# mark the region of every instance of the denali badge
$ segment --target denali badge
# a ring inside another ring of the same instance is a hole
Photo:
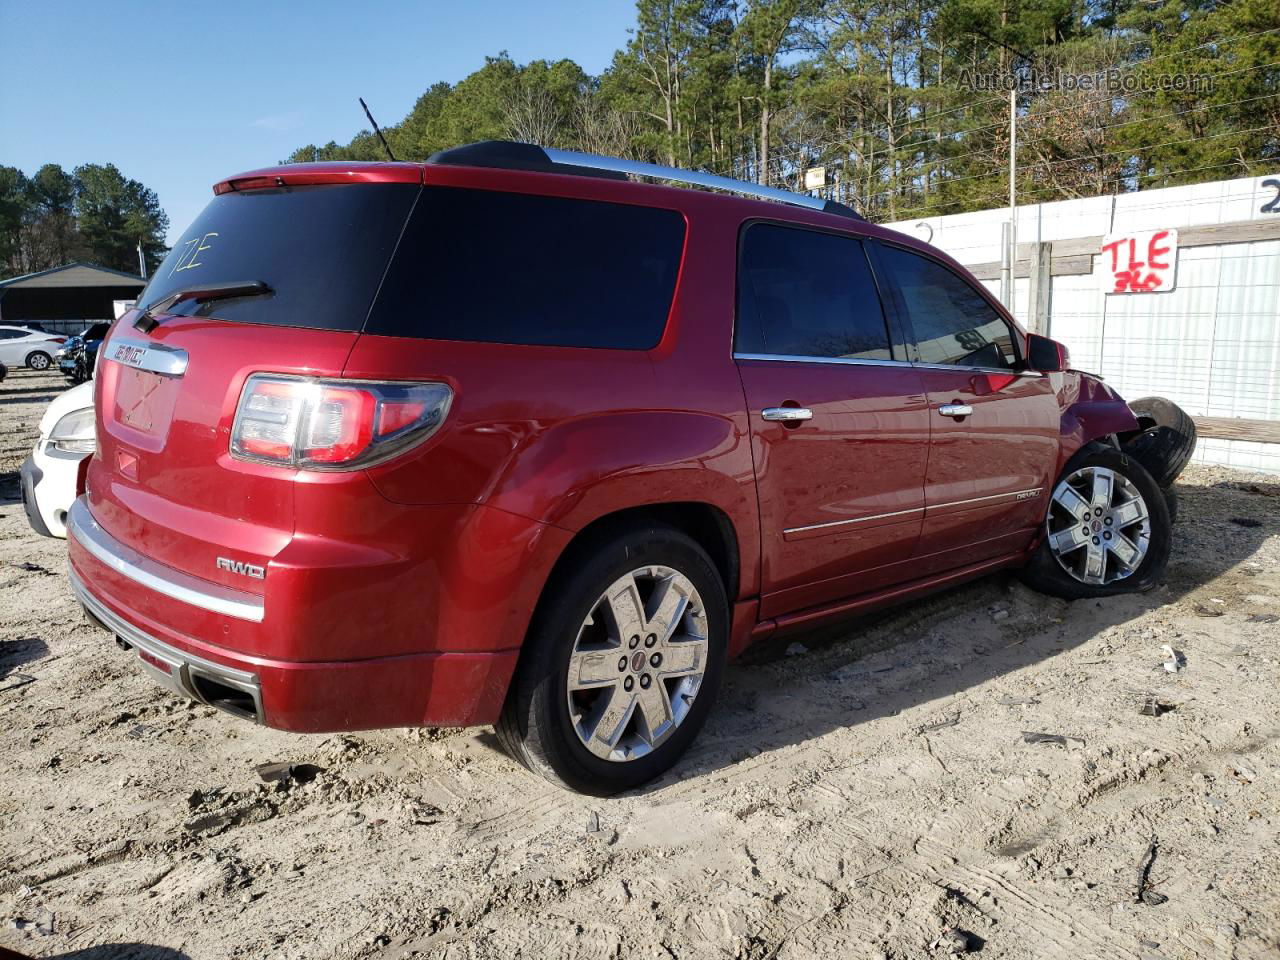
[[[218,569],[258,579],[265,579],[265,567],[241,562],[222,557],[216,557],[216,565]]]

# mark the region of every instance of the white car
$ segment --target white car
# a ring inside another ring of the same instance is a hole
[[[64,391],[50,403],[40,422],[39,437],[31,454],[21,467],[20,475],[22,498],[29,522],[37,533],[46,536],[66,538],[66,515],[75,499],[79,464],[96,449],[93,380]]]
[[[56,354],[67,338],[42,331],[11,325],[0,325],[0,361],[11,368],[25,366],[38,371],[44,371],[52,366]]]

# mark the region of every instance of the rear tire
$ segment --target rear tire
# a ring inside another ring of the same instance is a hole
[[[1157,586],[1166,568],[1171,549],[1172,529],[1166,495],[1142,465],[1124,452],[1091,444],[1072,458],[1064,469],[1052,495],[1043,538],[1021,576],[1035,590],[1066,599],[1094,598],[1149,590]]]
[[[577,545],[548,584],[534,617],[497,729],[499,740],[512,757],[545,779],[581,793],[606,796],[639,786],[663,773],[677,761],[699,732],[716,698],[726,658],[729,618],[725,588],[707,552],[680,530],[658,523],[641,523]],[[634,619],[625,616],[631,596],[644,608]]]
[[[27,356],[26,361],[26,366],[32,370],[41,371],[48,370],[52,363],[52,359],[50,355],[41,351],[35,351]]]
[[[1172,401],[1158,397],[1145,397],[1130,403],[1130,408],[1144,428],[1143,432],[1130,439],[1124,446],[1125,452],[1139,461],[1160,487],[1168,487],[1179,477],[1193,453],[1198,438],[1194,420]]]

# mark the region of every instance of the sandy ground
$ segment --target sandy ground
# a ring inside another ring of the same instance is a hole
[[[351,736],[297,736],[259,728],[164,694],[77,611],[64,578],[64,544],[33,535],[19,506],[15,473],[57,379],[18,372],[0,387],[0,945],[37,957],[272,958],[534,957],[925,958],[966,951],[1007,958],[1277,958],[1280,943],[1280,483],[1196,467],[1179,483],[1181,517],[1166,585],[1149,595],[1070,604],[1039,597],[1006,578],[991,578],[908,609],[776,646],[733,668],[709,726],[675,772],[643,792],[608,801],[573,796],[532,777],[496,751],[490,730],[389,731]],[[265,784],[254,768],[272,760],[314,765],[297,779]],[[1186,657],[1176,674],[1163,669],[1165,643]],[[1026,743],[1024,732],[1059,734],[1066,743]],[[1170,708],[1158,717],[1139,713],[1149,697]]]

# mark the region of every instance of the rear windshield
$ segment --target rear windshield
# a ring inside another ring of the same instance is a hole
[[[172,249],[140,299],[140,305],[149,306],[171,294],[193,286],[261,281],[272,289],[269,296],[179,304],[172,312],[244,322],[350,331],[360,330],[420,187],[416,184],[349,184],[226,193],[215,197]]]
[[[660,342],[671,305],[684,245],[685,220],[677,211],[605,202],[446,187],[425,187],[365,328],[368,333],[403,337],[579,347],[649,349]]]

